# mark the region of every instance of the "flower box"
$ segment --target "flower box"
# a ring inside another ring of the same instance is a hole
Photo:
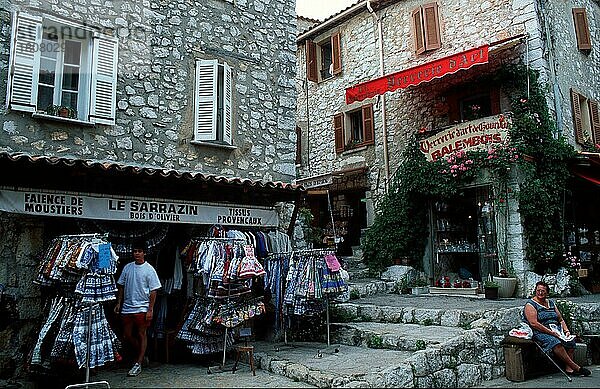
[[[588,269],[577,269],[578,277],[580,278],[584,278],[588,276]]]

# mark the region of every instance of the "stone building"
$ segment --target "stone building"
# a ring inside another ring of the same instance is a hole
[[[4,376],[20,373],[40,325],[43,301],[39,286],[33,284],[39,265],[39,255],[58,234],[106,233],[127,262],[128,238],[144,237],[154,250],[190,236],[206,236],[210,227],[215,225],[252,229],[285,229],[290,221],[292,205],[302,189],[292,183],[295,177],[295,83],[296,17],[292,0],[125,1],[65,0],[34,2],[16,0],[3,3],[0,13],[0,85],[3,101],[0,140],[0,164],[4,170],[0,191],[0,280],[3,290],[2,317],[15,319],[1,322],[0,373]]]
[[[500,87],[490,85],[487,80],[505,64],[521,62],[539,71],[550,111],[557,123],[558,132],[581,153],[585,165],[592,165],[592,170],[574,172],[585,179],[577,179],[572,186],[573,199],[570,205],[570,229],[573,242],[591,242],[600,227],[594,220],[600,211],[590,196],[598,195],[598,149],[593,154],[593,144],[600,142],[597,101],[600,97],[600,59],[598,55],[600,8],[597,1],[553,1],[519,0],[467,1],[448,0],[428,1],[360,1],[298,35],[297,114],[299,138],[298,182],[308,189],[309,203],[316,218],[330,234],[332,224],[344,238],[342,254],[350,255],[352,246],[358,245],[363,230],[372,224],[377,207],[399,167],[401,154],[415,133],[441,137],[461,123],[465,126],[495,121],[509,110],[510,97]],[[522,282],[529,276],[530,265],[524,260],[526,249],[517,201],[511,195],[504,212],[491,212],[484,204],[494,196],[489,180],[484,179],[466,192],[466,200],[448,204],[432,204],[429,242],[422,263],[432,282],[445,273],[455,275],[459,267],[465,267],[476,280],[499,271],[498,261],[482,258],[475,238],[456,241],[437,233],[439,229],[449,230],[448,224],[460,224],[477,232],[478,225],[490,220],[494,231],[493,254],[511,266]],[[446,220],[439,211],[466,208],[478,219],[469,228],[466,221]],[[588,265],[598,261],[600,237],[592,249],[577,247],[590,255]],[[440,256],[445,251],[471,253],[458,261],[458,254]],[[328,203],[333,207],[334,223],[329,220]],[[517,178],[513,176],[512,189],[517,189]],[[478,108],[477,116],[470,110]]]

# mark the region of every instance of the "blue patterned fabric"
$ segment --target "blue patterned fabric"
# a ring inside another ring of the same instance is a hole
[[[550,324],[560,325],[558,321],[558,316],[555,310],[555,304],[553,300],[548,300],[550,306],[547,308],[534,301],[533,299],[529,299],[526,304],[533,306],[536,309],[538,322],[548,328],[550,328]],[[573,340],[568,342],[562,341],[557,337],[539,331],[532,327],[533,331],[533,340],[539,344],[546,353],[550,351],[556,346],[562,343],[566,349],[575,348],[575,341]],[[524,318],[525,321],[530,324],[525,316]]]

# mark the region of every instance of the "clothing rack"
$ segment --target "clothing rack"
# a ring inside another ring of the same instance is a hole
[[[82,238],[89,237],[94,238],[92,237],[104,238],[108,238],[109,233],[89,233],[87,234],[65,234],[57,236],[56,238]]]
[[[315,249],[308,249],[294,250],[290,252],[290,258],[292,258],[294,254],[322,253],[323,254],[335,254],[336,250],[325,248],[319,248]],[[326,293],[325,301],[326,313],[327,342],[328,348],[330,345],[330,329],[329,306],[329,297]],[[287,330],[284,325],[284,342],[286,345],[288,344],[287,339]],[[279,282],[281,283],[281,277]],[[280,291],[281,289],[281,284],[280,285]]]
[[[197,242],[212,241],[235,242],[245,242],[245,240],[240,238],[218,237],[201,237],[191,238],[191,240]],[[219,368],[219,372],[225,371],[226,352],[227,346],[228,327],[225,327],[225,331],[223,341],[223,354],[221,366],[216,366]],[[226,301],[228,304],[230,301],[231,284],[228,284],[228,293]],[[212,371],[210,365],[207,369],[208,373],[214,373],[216,372]],[[216,224],[211,227],[209,231],[214,227],[221,226]]]

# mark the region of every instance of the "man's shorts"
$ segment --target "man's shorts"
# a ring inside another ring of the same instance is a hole
[[[152,321],[146,320],[146,312],[139,312],[141,313],[125,314],[121,314],[123,322],[125,325],[129,324],[133,325],[138,328],[148,328]]]

